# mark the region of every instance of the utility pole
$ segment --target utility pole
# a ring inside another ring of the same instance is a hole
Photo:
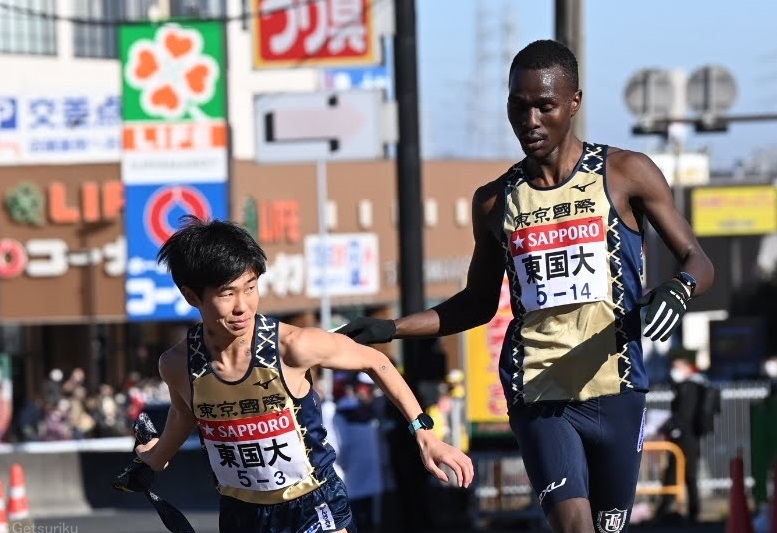
[[[418,99],[416,22],[415,0],[395,0],[395,34],[394,51],[395,93],[398,110],[398,137],[396,161],[398,192],[399,250],[399,273],[401,296],[401,315],[406,315],[425,309],[425,292],[423,274],[423,218]],[[406,370],[406,378],[412,387],[415,380],[412,371],[413,364],[421,355],[418,341],[404,340],[403,345],[403,359]]]
[[[423,274],[423,219],[418,97],[416,23],[415,0],[395,0],[394,70],[396,99],[398,114],[398,138],[396,156],[398,199],[399,274],[401,297],[401,315],[408,315],[425,309],[425,294]],[[387,416],[395,422],[395,428],[389,436],[389,452],[397,485],[403,487],[399,495],[399,505],[402,510],[402,532],[418,533],[428,527],[428,499],[423,489],[426,472],[412,440],[407,438],[406,422],[398,409],[390,409]],[[402,340],[402,357],[405,379],[417,395],[420,377],[419,364],[422,358],[430,354],[424,354],[422,340]]]
[[[584,0],[555,0],[555,30],[556,40],[564,44],[576,55],[578,63],[580,89],[584,89],[585,70],[584,27]],[[582,140],[586,140],[585,121],[585,104],[582,105],[574,120],[574,131],[576,136]]]

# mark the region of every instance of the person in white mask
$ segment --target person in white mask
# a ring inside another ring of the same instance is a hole
[[[700,502],[698,490],[698,476],[701,436],[697,428],[702,395],[708,383],[707,379],[699,370],[696,364],[696,351],[681,349],[671,349],[668,355],[671,360],[670,374],[672,390],[674,394],[671,404],[671,418],[660,428],[666,439],[678,445],[685,455],[685,476],[687,488],[687,500],[688,504],[686,517],[689,523],[697,523],[700,511]],[[664,495],[660,501],[654,517],[659,521],[668,517],[675,499],[673,495]],[[675,456],[670,454],[663,480],[664,484],[675,484],[676,470]]]

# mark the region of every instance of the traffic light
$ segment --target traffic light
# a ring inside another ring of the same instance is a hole
[[[723,117],[716,117],[704,116],[694,122],[695,130],[698,133],[720,133],[728,131],[729,121]]]
[[[668,136],[668,123],[665,121],[656,122],[650,121],[642,121],[632,128],[632,135],[657,135]]]

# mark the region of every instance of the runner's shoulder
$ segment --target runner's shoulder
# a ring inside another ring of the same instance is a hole
[[[473,201],[476,204],[492,204],[497,197],[501,196],[507,183],[514,178],[518,168],[519,162],[509,168],[501,175],[495,179],[478,187],[474,194]]]
[[[655,167],[655,164],[651,158],[644,153],[610,146],[607,153],[607,170],[610,174],[614,171],[617,173],[622,173],[627,175],[643,169],[647,167]]]
[[[186,339],[185,338],[161,354],[159,361],[160,372],[169,371],[178,372],[182,370],[188,371],[188,361],[187,344]]]

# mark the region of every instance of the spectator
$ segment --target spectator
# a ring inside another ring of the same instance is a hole
[[[75,385],[70,398],[69,418],[72,429],[73,438],[78,439],[88,438],[92,437],[96,424],[94,419],[87,408],[87,397],[86,388],[82,385]]]
[[[763,363],[763,372],[769,381],[769,396],[773,397],[777,396],[777,356],[773,355],[766,359]]]
[[[688,502],[687,517],[688,523],[697,523],[700,511],[700,502],[698,488],[698,475],[701,437],[697,431],[697,418],[701,403],[701,395],[707,383],[706,377],[700,373],[695,361],[696,351],[677,349],[669,352],[671,360],[670,374],[674,396],[671,405],[671,416],[661,428],[661,432],[667,440],[678,445],[685,456],[685,474]],[[655,516],[659,521],[667,517],[675,499],[673,495],[663,495],[658,506]],[[665,485],[675,484],[677,466],[675,456],[670,453],[663,481]]]
[[[122,418],[120,407],[115,395],[112,386],[105,384],[101,384],[98,395],[95,399],[95,408],[93,412],[97,427],[97,436],[102,437],[116,437],[127,433],[127,425]]]
[[[63,398],[58,401],[56,405],[47,407],[45,418],[44,440],[51,441],[68,440],[73,438],[73,430],[69,419],[70,403],[68,399]]]
[[[44,422],[44,408],[45,402],[41,396],[37,396],[27,400],[21,410],[18,416],[18,423],[20,434],[21,441],[40,441],[45,431]]]
[[[374,404],[375,396],[375,383],[365,372],[359,372],[354,387],[354,396],[347,401],[341,401],[338,405],[334,420],[339,447],[337,461],[343,472],[343,476],[352,510],[359,531],[366,533],[373,531],[378,522],[379,500],[383,492],[382,467],[379,440],[379,423]]]
[[[43,392],[44,396],[43,399],[45,404],[53,406],[62,398],[63,394],[62,386],[63,374],[62,370],[58,368],[54,368],[49,373],[49,378],[43,386]]]

